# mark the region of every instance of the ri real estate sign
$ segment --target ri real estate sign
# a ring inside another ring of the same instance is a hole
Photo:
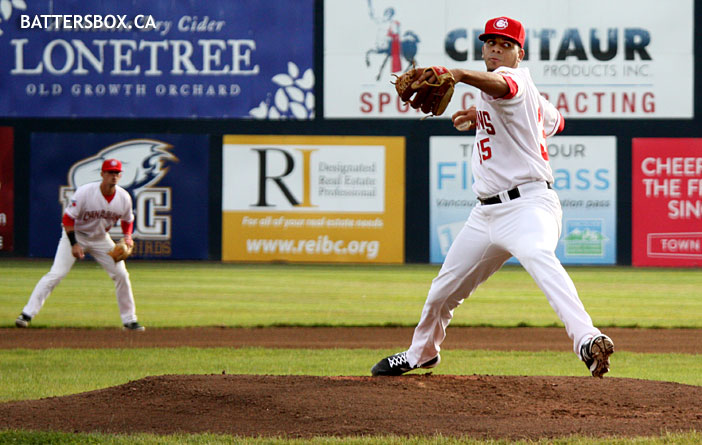
[[[634,266],[702,266],[702,139],[675,138],[643,138],[633,139],[632,150],[633,185],[632,190],[633,211],[632,262]]]

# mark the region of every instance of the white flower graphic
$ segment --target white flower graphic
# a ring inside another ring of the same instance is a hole
[[[296,119],[301,120],[314,118],[315,113],[314,82],[314,74],[311,68],[307,69],[300,78],[300,70],[294,62],[288,62],[288,72],[275,75],[272,80],[279,88],[273,93],[268,93],[267,99],[248,112],[250,116],[257,119],[269,119],[273,120]]]
[[[13,9],[26,10],[26,4],[24,0],[0,0],[0,22],[9,20],[12,15]],[[3,33],[2,29],[0,29],[0,35],[4,34]]]

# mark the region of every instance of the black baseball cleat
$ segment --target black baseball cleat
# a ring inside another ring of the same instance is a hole
[[[15,322],[15,326],[19,328],[25,328],[29,327],[32,317],[29,316],[24,313],[21,313],[17,318]]]
[[[420,365],[410,366],[407,357],[407,351],[404,351],[385,358],[379,361],[371,370],[371,374],[374,376],[398,376],[415,369],[423,368],[425,369],[432,368],[438,365],[441,359],[439,355],[432,359]]]
[[[144,331],[145,327],[139,324],[138,322],[134,321],[135,322],[125,323],[123,326],[123,330],[134,331]]]
[[[604,374],[609,371],[610,362],[609,358],[614,352],[614,346],[612,340],[603,333],[594,337],[589,341],[582,345],[580,353],[582,359],[594,377],[602,378]]]

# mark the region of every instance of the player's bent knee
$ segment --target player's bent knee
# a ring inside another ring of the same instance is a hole
[[[111,276],[112,280],[117,282],[121,281],[125,281],[129,280],[129,273],[125,270],[117,270],[117,271],[110,273],[110,278]]]
[[[44,276],[44,280],[51,286],[55,286],[63,280],[66,276],[68,274],[68,270],[63,271],[56,271],[52,270]]]

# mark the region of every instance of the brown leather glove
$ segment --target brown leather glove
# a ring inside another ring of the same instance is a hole
[[[125,241],[123,237],[108,253],[113,259],[115,263],[124,260],[130,256],[132,252],[132,248]]]
[[[434,66],[427,68],[414,68],[397,77],[395,84],[396,90],[401,99],[405,102],[409,102],[413,108],[418,109],[427,114],[431,114],[437,116],[441,115],[446,109],[454,92],[455,80],[452,74],[447,68],[440,66]],[[432,75],[418,83],[417,82],[424,73],[430,71]]]

